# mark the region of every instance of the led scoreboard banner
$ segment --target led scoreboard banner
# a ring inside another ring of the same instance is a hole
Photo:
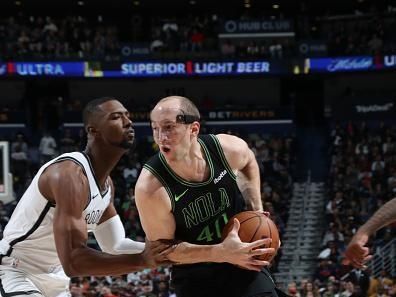
[[[370,71],[379,71],[389,69],[396,69],[396,55],[386,55],[384,56],[359,56],[294,59],[272,60],[243,60],[223,61],[219,60],[209,61],[144,61],[122,62],[20,62],[0,62],[0,77],[13,77],[17,76],[24,77],[82,77],[93,78],[98,77],[121,78],[158,77],[193,77],[216,76],[247,76],[252,75],[265,76],[319,73],[355,72]]]
[[[375,56],[377,57],[369,56],[358,56],[340,57],[318,58],[309,58],[305,59],[304,68],[305,66],[306,73],[320,73],[351,72],[376,71],[386,69],[396,68],[396,55],[387,55],[383,56]]]
[[[217,76],[240,75],[255,75],[284,74],[288,72],[285,64],[277,61],[272,61],[256,60],[254,61],[217,61],[199,62],[195,61],[173,62],[164,62],[148,61],[119,63],[85,62],[14,62],[0,63],[0,76],[39,76],[62,77],[115,77],[119,78],[126,77],[160,77],[183,76]]]
[[[280,73],[281,69],[266,61],[253,61],[245,62],[247,61],[231,62],[196,62],[189,61],[182,63],[160,63],[156,62],[150,63],[145,62],[131,63],[125,63],[121,64],[121,71],[104,71],[105,76],[154,76],[154,77],[179,75],[180,76],[189,76],[194,75],[199,76],[222,75],[233,75],[256,74],[261,74]]]
[[[84,72],[84,62],[9,62],[7,63],[0,63],[0,75],[17,76],[42,76],[65,77],[74,77],[83,76]]]

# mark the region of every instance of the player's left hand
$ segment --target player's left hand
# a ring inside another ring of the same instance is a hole
[[[147,266],[148,267],[155,267],[161,265],[173,264],[167,257],[170,253],[174,251],[177,246],[176,242],[173,240],[167,240],[163,239],[154,241],[149,241],[146,237],[145,245],[145,249],[143,250],[142,255]]]
[[[349,264],[357,268],[362,269],[366,268],[365,263],[373,257],[369,254],[370,250],[366,245],[368,240],[368,235],[363,233],[357,232],[354,236],[349,244],[346,249],[345,254],[346,259],[344,259],[343,263],[348,265]]]

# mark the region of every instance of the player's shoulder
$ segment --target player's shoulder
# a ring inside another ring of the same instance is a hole
[[[222,145],[223,150],[228,150],[232,151],[237,150],[241,148],[241,146],[246,146],[246,142],[242,139],[237,136],[228,134],[216,134],[215,137],[219,140],[221,147]]]
[[[77,179],[82,181],[87,179],[84,169],[82,166],[76,163],[71,160],[64,160],[64,161],[51,164],[43,171],[42,175],[45,179],[56,182],[56,181],[63,182],[61,181],[73,180]]]
[[[82,167],[70,160],[66,160],[58,163],[56,162],[47,166],[40,176],[38,182],[39,189],[43,196],[56,203],[63,201],[67,201],[77,199],[77,201],[82,201],[77,195],[73,195],[67,199],[57,199],[66,193],[70,193],[71,192],[80,194],[85,197],[89,188],[88,184],[88,180]]]

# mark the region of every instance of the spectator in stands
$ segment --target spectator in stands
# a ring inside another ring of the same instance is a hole
[[[83,288],[78,285],[77,283],[73,283],[72,285],[71,283],[70,292],[72,297],[82,297],[84,296],[83,292]]]
[[[44,134],[41,139],[40,142],[39,148],[41,164],[43,164],[47,162],[53,158],[56,154],[57,143],[56,142],[53,136],[48,133],[50,132],[44,132]]]
[[[330,276],[334,276],[336,274],[334,262],[328,260],[328,257],[321,259],[315,271],[314,276],[314,280],[318,280],[322,283],[326,283],[328,280]],[[321,257],[319,254],[319,258]]]
[[[235,46],[230,40],[226,40],[225,42],[221,44],[221,54],[225,57],[231,58],[235,56],[235,52],[236,52]]]
[[[367,271],[357,269],[353,269],[348,273],[346,278],[345,279],[346,281],[351,282],[354,286],[354,295],[364,297],[366,297],[369,288],[370,282],[370,277]]]
[[[348,282],[342,282],[341,284],[342,290],[340,294],[340,297],[344,297],[359,296],[355,294],[355,285],[350,281],[346,281]]]
[[[64,134],[59,143],[60,148],[60,152],[61,154],[78,150],[78,148],[76,145],[75,140],[72,136],[71,130],[69,129],[65,129],[64,132]]]
[[[28,155],[28,146],[24,136],[22,133],[17,133],[14,141],[12,142],[11,147],[11,153],[15,151],[17,146],[20,149],[18,150]]]
[[[24,189],[26,185],[27,180],[29,176],[29,165],[28,146],[26,142],[22,133],[17,133],[15,141],[12,142],[11,147],[11,171],[13,175],[14,189],[17,194],[20,194]]]
[[[150,48],[151,52],[155,53],[156,52],[161,52],[164,48],[165,44],[164,43],[161,39],[157,38],[155,38],[152,42],[150,46]]]
[[[297,289],[297,284],[294,282],[292,282],[288,284],[288,287],[287,292],[289,296],[297,297],[301,297],[301,296]]]
[[[114,295],[111,290],[108,286],[104,286],[101,290],[101,296],[104,297],[119,297],[115,295]]]
[[[301,296],[302,297],[319,297],[320,295],[318,290],[316,286],[312,281],[308,281],[306,284],[305,288],[302,293]]]
[[[326,285],[326,287],[322,295],[324,297],[335,297],[336,295],[337,289],[334,282],[329,280]]]
[[[196,27],[192,29],[192,30],[190,38],[191,42],[191,48],[192,52],[198,52],[202,51],[203,47],[203,44],[205,37],[202,31],[197,27]]]
[[[330,229],[326,231],[325,235],[322,242],[322,246],[326,246],[329,242],[332,242],[336,244],[344,241],[344,237],[342,233],[340,232],[337,224],[332,222],[331,224],[330,222]]]
[[[374,33],[368,43],[368,47],[370,51],[370,54],[376,55],[381,53],[383,45],[383,42],[381,38],[375,33]]]

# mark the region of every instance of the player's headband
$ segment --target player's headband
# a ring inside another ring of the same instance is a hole
[[[196,121],[199,121],[200,119],[199,117],[192,115],[180,114],[176,116],[176,121],[177,123],[186,124],[190,124]]]

